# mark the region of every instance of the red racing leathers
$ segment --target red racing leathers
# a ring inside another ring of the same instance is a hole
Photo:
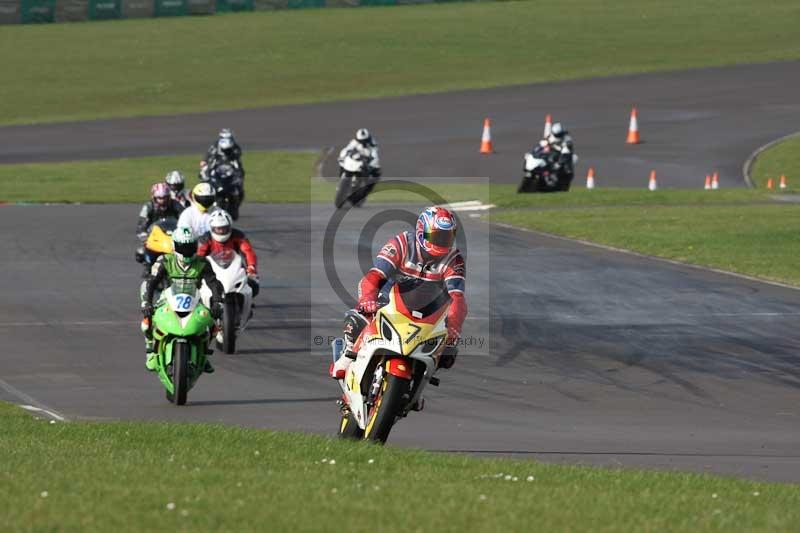
[[[426,262],[422,257],[414,239],[414,232],[408,231],[399,234],[384,245],[374,261],[374,266],[360,281],[358,289],[359,301],[358,306],[364,313],[373,314],[377,311],[378,294],[387,282],[391,283],[409,281],[414,281],[430,287],[434,291],[447,291],[451,301],[447,316],[448,343],[452,344],[460,338],[462,326],[467,314],[467,305],[464,295],[466,270],[464,258],[457,249],[453,249],[446,255],[440,258],[432,258]],[[357,353],[360,343],[360,338],[352,350]]]
[[[219,242],[212,238],[210,233],[206,233],[201,239],[198,248],[197,252],[199,256],[207,256],[223,250],[232,250],[241,254],[244,258],[248,275],[257,275],[257,257],[253,249],[251,244],[243,232],[237,229],[232,229],[232,234],[225,242]]]

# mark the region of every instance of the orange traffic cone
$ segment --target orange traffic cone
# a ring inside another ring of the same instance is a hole
[[[591,166],[588,171],[587,177],[586,180],[586,188],[589,189],[594,189],[595,187],[594,169]]]
[[[637,109],[634,107],[631,112],[630,119],[628,134],[626,142],[628,144],[640,144],[640,138],[638,128]]]
[[[773,183],[773,179],[771,178],[769,178],[767,182],[767,188],[771,190],[771,188],[772,190],[774,185]]]
[[[786,179],[785,175],[781,175],[780,182],[780,186],[779,184],[780,189],[786,189],[787,187]]]
[[[546,114],[543,136],[544,139],[548,138],[551,134],[552,126],[552,119],[550,114]]]
[[[657,190],[656,170],[651,170],[650,176],[649,179],[648,188],[651,192]]]
[[[712,178],[712,182],[711,186],[712,190],[716,190],[720,188],[719,187],[718,172],[714,172]]]
[[[706,175],[705,179],[704,190],[711,190],[711,177],[710,175]]]
[[[486,118],[484,122],[482,136],[481,140],[480,153],[485,154],[489,154],[493,152],[492,139],[491,141],[490,119]]]

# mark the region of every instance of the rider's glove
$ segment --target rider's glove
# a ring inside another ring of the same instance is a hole
[[[374,300],[363,300],[358,302],[358,308],[362,314],[373,315],[377,312],[378,308],[378,302]]]
[[[215,302],[211,304],[210,313],[211,317],[216,320],[221,318],[223,314],[223,304],[220,302]]]
[[[141,310],[142,314],[145,318],[149,318],[153,316],[154,310],[153,305],[149,302],[142,302],[141,306]]]

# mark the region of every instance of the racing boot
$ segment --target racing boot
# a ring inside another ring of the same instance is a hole
[[[146,341],[146,369],[149,371],[155,371],[156,369],[157,357],[156,359],[157,354],[153,350],[154,346],[154,342],[151,338]]]
[[[343,334],[345,345],[342,355],[333,363],[329,366],[329,374],[332,379],[344,379],[347,370],[352,362],[356,357],[355,343],[366,325],[368,324],[368,320],[356,310],[349,310],[345,315]]]
[[[215,372],[215,369],[208,358],[206,358],[205,365],[203,371],[204,373],[208,373],[210,374]]]

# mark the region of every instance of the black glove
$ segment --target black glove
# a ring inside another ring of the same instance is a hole
[[[219,319],[222,317],[224,308],[222,302],[214,302],[211,306],[210,311],[211,317],[215,319]]]
[[[149,302],[142,302],[141,306],[141,310],[142,314],[145,318],[150,318],[153,316],[154,310],[153,305]]]

